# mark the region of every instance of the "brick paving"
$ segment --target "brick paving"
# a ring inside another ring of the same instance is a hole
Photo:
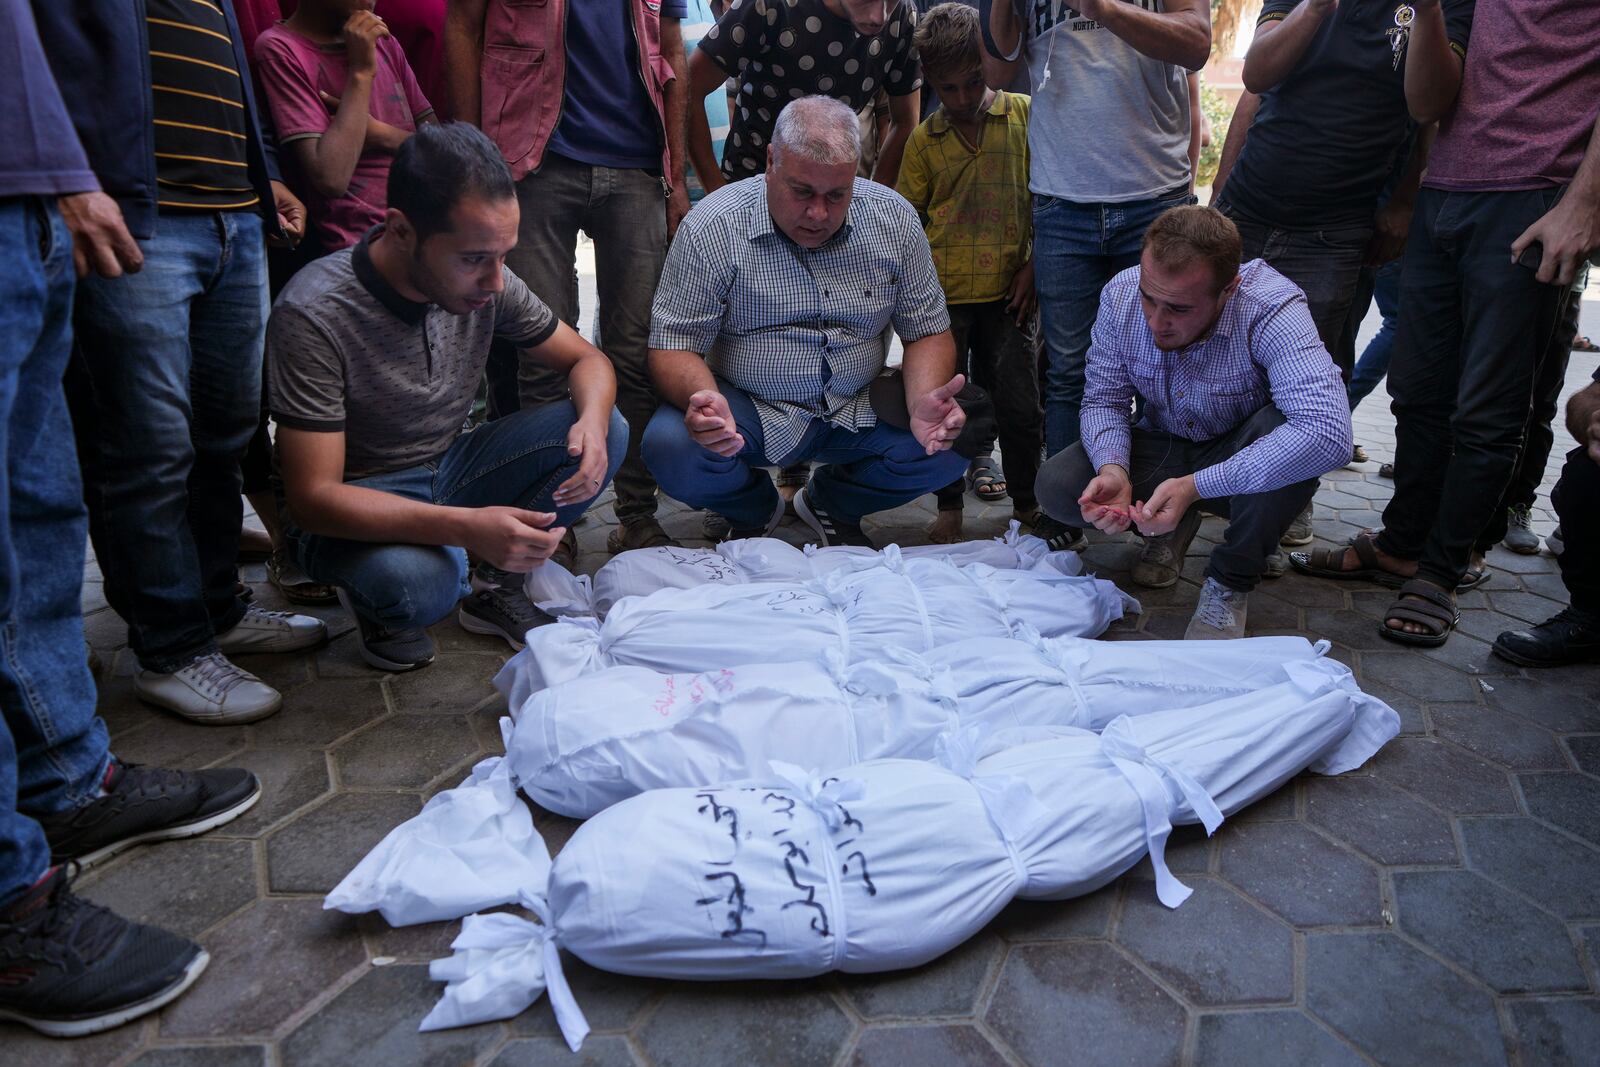
[[[566,971],[595,1031],[580,1058],[567,1053],[545,1001],[509,1022],[421,1036],[415,1028],[442,988],[427,980],[426,961],[446,954],[457,923],[391,930],[378,918],[323,912],[319,899],[379,837],[500,745],[491,676],[508,655],[503,643],[439,624],[439,661],[420,673],[386,677],[358,661],[348,620],[328,609],[333,641],[313,655],[240,659],[286,694],[285,711],[257,725],[208,729],[141,706],[131,697],[132,658],[91,563],[85,586],[88,639],[109,665],[100,704],[122,758],[175,766],[244,765],[261,775],[267,793],[247,816],[201,839],[139,848],[83,878],[88,897],[198,938],[214,957],[201,982],[161,1014],[94,1038],[58,1043],[0,1024],[0,1059],[15,1065],[454,1065],[889,1065],[1254,1064],[1534,1065],[1596,1063],[1600,1028],[1600,665],[1532,673],[1491,658],[1488,643],[1500,630],[1546,618],[1565,600],[1552,557],[1493,552],[1491,582],[1462,598],[1462,628],[1441,651],[1400,651],[1374,632],[1390,591],[1286,576],[1252,596],[1251,633],[1327,637],[1364,684],[1400,711],[1404,733],[1359,772],[1333,779],[1304,776],[1230,821],[1209,841],[1193,827],[1176,832],[1167,857],[1196,893],[1176,912],[1156,903],[1148,862],[1097,894],[1067,903],[1016,903],[955,953],[913,972],[729,985],[645,981],[601,974],[572,959]],[[1392,454],[1392,426],[1381,394],[1357,412],[1357,433],[1374,462],[1330,474],[1316,500],[1319,544],[1376,523],[1391,488],[1375,471]],[[1222,526],[1208,519],[1174,590],[1137,591],[1146,613],[1112,629],[1114,640],[1180,636],[1191,609],[1205,555]],[[1086,555],[1090,567],[1123,583],[1137,547],[1123,538],[1098,539]],[[876,536],[918,544],[931,515],[927,501],[884,516]],[[579,529],[584,568],[598,567],[612,513],[604,506]],[[970,537],[1000,532],[1009,510],[970,503],[965,520]],[[671,506],[664,522],[679,537],[697,537],[700,515]],[[537,822],[555,850],[576,824],[541,812]],[[284,607],[257,568],[246,573],[265,607]],[[1588,379],[1595,357],[1574,355],[1568,390]],[[1543,498],[1535,523],[1545,533],[1554,521]]]

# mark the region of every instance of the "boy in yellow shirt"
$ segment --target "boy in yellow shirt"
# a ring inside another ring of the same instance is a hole
[[[1041,456],[1043,429],[1033,324],[1036,316],[1027,133],[1030,97],[986,88],[981,69],[981,34],[977,11],[960,3],[941,3],[922,16],[913,35],[927,84],[935,89],[943,105],[910,134],[898,179],[898,190],[920,213],[946,299],[959,359],[968,375],[993,395],[1000,447],[1011,473],[1009,480],[991,454],[974,459],[965,479],[981,499],[993,501],[1011,495],[1015,517],[1030,524],[1053,522],[1039,514],[1033,488]],[[939,492],[939,515],[929,535],[936,542],[960,540],[963,484],[959,480]],[[1061,528],[1062,547],[1075,538],[1075,532]]]

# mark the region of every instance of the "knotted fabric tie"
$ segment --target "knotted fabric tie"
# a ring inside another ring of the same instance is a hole
[[[792,788],[800,802],[817,813],[830,831],[838,831],[849,817],[841,802],[859,800],[864,794],[864,783],[855,779],[845,780],[821,775],[784,761],[773,760],[768,763],[772,772]]]

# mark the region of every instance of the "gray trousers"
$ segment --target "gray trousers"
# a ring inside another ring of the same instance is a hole
[[[1222,542],[1213,549],[1205,574],[1234,590],[1247,591],[1258,585],[1268,557],[1277,551],[1280,538],[1315,493],[1318,479],[1308,479],[1269,491],[1198,502],[1196,508],[1231,519]],[[1135,428],[1132,432],[1130,471],[1134,501],[1148,500],[1156,488],[1166,479],[1184,476],[1226,460],[1285,422],[1282,413],[1269,403],[1230,432],[1200,443],[1157,430]],[[1096,473],[1079,442],[1045,461],[1035,486],[1040,506],[1048,515],[1072,527],[1089,527],[1077,502]]]
[[[579,163],[549,154],[540,169],[516,183],[521,215],[517,247],[506,257],[509,268],[564,321],[576,328],[579,312],[574,274],[577,235],[580,228],[595,241],[599,340],[617,375],[617,407],[629,424],[629,447],[614,480],[617,518],[625,524],[651,517],[656,510],[656,483],[638,453],[645,429],[659,404],[647,363],[652,301],[664,261],[666,246],[666,200],[660,179],[643,170],[621,170]],[[517,369],[517,395],[523,409],[567,398],[565,377],[525,362]],[[491,364],[491,391],[503,394],[507,384],[508,366]]]

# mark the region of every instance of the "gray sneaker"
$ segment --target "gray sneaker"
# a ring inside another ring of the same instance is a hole
[[[1289,562],[1287,554],[1278,550],[1267,557],[1263,574],[1263,578],[1274,579],[1282,577],[1287,571],[1289,567]]]
[[[1309,502],[1301,513],[1294,519],[1280,539],[1280,545],[1287,547],[1296,547],[1310,544],[1314,538],[1312,526],[1312,517],[1313,505]]]
[[[346,591],[340,587],[337,592],[340,603],[356,623],[360,656],[370,665],[383,671],[402,672],[420,668],[432,662],[436,653],[434,643],[425,630],[418,628],[390,630],[375,622],[365,619],[353,606]]]
[[[1507,508],[1508,528],[1502,543],[1510,550],[1519,554],[1530,555],[1538,554],[1540,547],[1540,539],[1532,528],[1531,508],[1526,505],[1514,505]]]
[[[1546,537],[1546,545],[1548,549],[1553,556],[1560,556],[1564,550],[1564,542],[1561,527],[1558,525],[1552,533]]]
[[[462,628],[472,633],[502,637],[514,650],[521,651],[525,646],[525,636],[529,630],[554,621],[554,617],[537,608],[519,586],[510,588],[498,587],[480,589],[462,600],[458,613],[458,620]]]
[[[1184,635],[1184,640],[1212,640],[1242,638],[1245,633],[1248,604],[1248,593],[1231,589],[1208,577],[1202,586],[1196,609]]]
[[[1171,534],[1147,537],[1143,551],[1131,570],[1131,580],[1143,587],[1156,589],[1170,587],[1178,581],[1187,551],[1201,523],[1202,517],[1199,507],[1190,507]]]

